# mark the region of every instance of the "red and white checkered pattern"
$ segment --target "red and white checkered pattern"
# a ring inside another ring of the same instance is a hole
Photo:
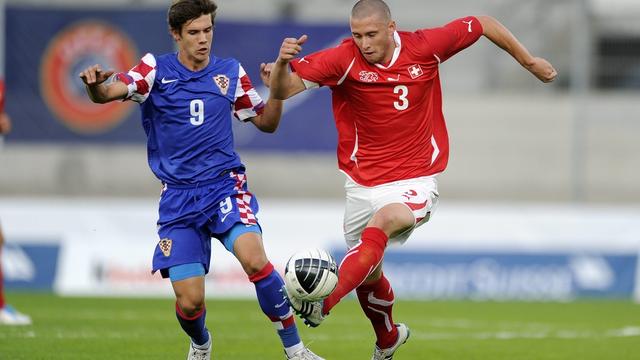
[[[236,88],[234,108],[233,114],[238,120],[243,121],[262,114],[265,106],[262,99],[254,88],[248,75],[241,65],[239,67],[238,82]]]
[[[252,210],[250,206],[252,195],[249,191],[244,190],[244,186],[246,182],[246,174],[239,174],[231,171],[230,176],[236,180],[236,185],[235,183],[234,189],[237,193],[235,197],[238,209],[240,216],[241,222],[246,225],[257,225],[257,221],[255,215]]]
[[[147,53],[141,60],[139,63],[126,73],[119,73],[116,75],[118,79],[127,85],[128,89],[127,99],[129,99],[141,103],[145,101],[149,95],[155,79],[157,66],[155,58],[152,53]]]
[[[236,195],[236,200],[238,208],[240,215],[241,222],[246,225],[256,225],[257,223],[255,216],[252,210],[249,205],[251,201],[252,196],[249,192],[244,194],[240,194]]]

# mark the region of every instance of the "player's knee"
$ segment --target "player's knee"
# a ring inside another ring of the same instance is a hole
[[[404,208],[385,208],[376,213],[370,222],[368,226],[374,226],[383,230],[388,236],[396,233],[401,232],[414,225],[415,220],[411,212]]]
[[[262,271],[269,262],[265,254],[261,254],[259,255],[255,255],[250,257],[246,259],[242,262],[242,266],[245,272],[249,276],[251,276],[258,273],[258,272]]]
[[[177,303],[180,308],[185,315],[189,316],[193,316],[200,312],[205,307],[204,292],[194,288],[189,288],[184,291],[179,291],[176,295]]]
[[[182,311],[185,315],[190,317],[194,316],[203,310],[205,305],[203,297],[187,297],[183,296],[178,298],[178,305]]]

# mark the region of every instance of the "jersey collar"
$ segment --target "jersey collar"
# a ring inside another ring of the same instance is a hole
[[[187,78],[193,78],[201,76],[208,73],[207,71],[213,67],[217,61],[217,58],[212,54],[210,54],[209,62],[206,67],[197,71],[193,71],[189,69],[183,64],[179,61],[179,53],[175,52],[171,58],[172,61],[175,65],[177,71]]]
[[[401,39],[397,31],[394,31],[394,40],[396,44],[392,58],[390,62],[387,66],[377,63],[374,65],[382,69],[387,69],[393,66],[398,58],[400,54],[401,48],[402,48]]]

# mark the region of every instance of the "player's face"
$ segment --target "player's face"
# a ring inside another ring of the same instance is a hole
[[[213,27],[211,15],[206,14],[184,24],[180,33],[173,32],[173,36],[179,47],[179,56],[181,61],[186,65],[195,68],[200,68],[208,63],[211,49],[213,33]]]
[[[379,16],[373,15],[368,17],[359,19],[351,18],[350,22],[353,39],[364,57],[370,63],[386,63],[391,60],[395,47],[394,34],[396,27],[395,22],[382,20]]]

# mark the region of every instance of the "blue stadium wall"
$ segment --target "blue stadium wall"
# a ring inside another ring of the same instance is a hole
[[[158,54],[175,51],[173,42],[168,33],[165,10],[87,10],[55,8],[8,6],[6,10],[6,64],[7,110],[15,121],[14,132],[7,138],[8,142],[36,143],[43,142],[118,144],[144,143],[144,134],[140,124],[138,106],[132,103],[105,105],[92,104],[85,95],[83,85],[78,76],[80,69],[99,62],[105,69],[126,70],[147,52]],[[264,24],[225,22],[222,17],[216,24],[213,52],[217,57],[234,57],[240,60],[259,92],[266,96],[269,91],[260,83],[259,64],[275,60],[283,37],[308,34],[310,39],[305,47],[307,53],[333,45],[348,35],[348,28],[341,26],[319,25],[304,25],[292,23]],[[277,134],[256,136],[257,132],[251,125],[235,123],[236,143],[240,149],[287,151],[334,151],[336,142],[336,134],[332,116],[329,90],[320,89],[287,104],[284,118]]]

